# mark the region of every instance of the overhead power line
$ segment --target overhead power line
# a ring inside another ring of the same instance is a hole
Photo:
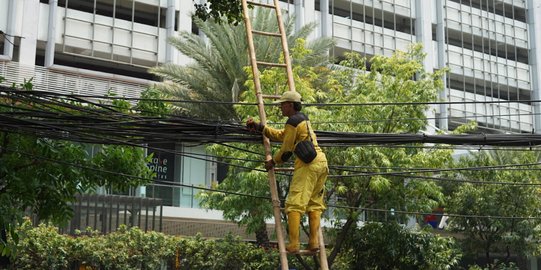
[[[450,182],[461,183],[467,183],[487,185],[528,186],[541,186],[541,183],[528,183],[506,182],[484,181],[479,180],[459,179],[453,178],[435,177],[412,175],[405,175],[400,172],[395,172],[393,173],[386,173],[386,175],[403,177],[405,179],[415,179]],[[152,148],[161,151],[166,151],[187,157],[204,161],[228,165],[232,167],[236,167],[248,170],[265,172],[265,170],[245,166],[217,160],[205,158],[195,155],[189,155],[185,153],[179,152],[178,153],[174,150],[156,148]],[[3,147],[0,146],[0,148],[8,151],[20,153],[30,157],[41,159],[52,162],[73,166],[80,168],[91,169],[108,173],[117,173],[115,172],[107,171],[78,164],[71,163],[40,156],[30,153],[23,152],[19,150]],[[372,174],[368,173],[363,173],[361,174],[337,175],[329,175],[329,178],[346,178],[377,175],[377,173]],[[288,173],[276,172],[276,174],[288,176],[292,175]],[[487,166],[487,168],[491,168],[494,166]],[[207,156],[206,154],[201,156]]]
[[[455,104],[459,105],[466,104],[494,104],[517,103],[521,103],[525,104],[530,103],[539,103],[541,100],[533,99],[517,99],[515,100],[481,100],[459,101],[440,101],[418,102],[370,102],[348,103],[303,103],[304,106],[330,107],[375,106],[398,106],[421,105],[451,105]],[[205,104],[224,104],[249,106],[258,105],[254,102],[234,102],[215,100],[191,100],[169,99],[138,98],[132,97],[107,96],[103,95],[63,94],[49,91],[25,91],[34,95],[43,95],[59,97],[69,97],[81,99],[123,100],[128,101],[148,101],[170,103],[182,103]],[[7,93],[11,93],[19,91],[5,86],[0,86],[0,91]],[[269,106],[276,105],[276,103],[267,103],[264,105]]]
[[[226,143],[230,142],[259,143],[262,135],[249,132],[243,125],[217,121],[207,121],[185,117],[150,117],[124,113],[112,109],[104,104],[95,103],[93,107],[86,107],[80,108],[69,102],[62,102],[58,100],[43,99],[29,95],[24,91],[20,91],[13,96],[7,97],[16,101],[16,97],[28,104],[28,108],[19,109],[9,104],[10,108],[0,112],[0,131],[33,134],[40,137],[44,137],[90,143],[107,144],[130,144],[190,142],[197,143]],[[525,146],[529,147],[541,144],[541,134],[477,134],[455,135],[401,134],[377,134],[325,131],[316,131],[319,142],[323,145],[354,145],[379,144],[387,146],[399,144],[422,144],[426,143],[456,145]]]
[[[270,197],[237,192],[214,189],[206,187],[197,186],[184,184],[182,183],[166,181],[155,181],[157,185],[161,185],[173,187],[177,186],[180,187],[184,187],[213,192],[231,195],[256,198],[258,199],[271,200]],[[16,151],[26,155],[43,160],[60,164],[91,170],[134,179],[149,180],[149,179],[138,176],[106,170],[99,168],[72,163],[61,160],[58,160],[22,152]],[[432,212],[425,212],[407,211],[391,209],[368,208],[362,207],[355,207],[344,205],[328,204],[329,207],[354,210],[355,211],[382,212],[393,214],[422,215],[432,215]],[[473,218],[505,219],[522,220],[541,219],[541,217],[533,216],[516,216],[484,215],[468,215],[449,213],[443,213],[441,214],[450,217]],[[152,183],[147,184],[152,186]]]

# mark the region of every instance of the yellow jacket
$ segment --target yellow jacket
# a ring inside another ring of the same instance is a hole
[[[297,143],[304,140],[308,140],[308,130],[309,120],[307,116],[300,112],[298,112],[289,118],[285,125],[285,129],[276,129],[266,126],[264,128],[263,133],[272,141],[277,141],[282,142],[280,150],[274,155],[273,159],[276,164],[280,164],[289,160],[293,154],[293,152]],[[319,146],[314,132],[310,125],[310,134],[317,153],[317,158],[311,162],[327,160]],[[300,159],[296,159],[295,166],[299,162],[305,164]]]

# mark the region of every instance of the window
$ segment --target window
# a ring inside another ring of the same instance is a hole
[[[526,10],[522,8],[498,1],[490,0],[450,0],[450,1],[458,3],[469,6],[489,12],[490,12],[523,22],[526,22]]]
[[[113,1],[109,0],[96,0],[92,1],[84,0],[59,0],[59,6],[77,10],[90,13],[94,13],[105,16],[130,21],[162,28],[165,28],[166,14],[166,8],[160,7],[156,5],[151,5],[132,0],[117,0]],[[39,0],[43,3],[48,3],[48,0]],[[175,32],[178,28],[178,22],[175,25]]]

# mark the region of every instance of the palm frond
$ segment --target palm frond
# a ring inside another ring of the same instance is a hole
[[[158,84],[157,88],[173,98],[181,100],[203,100],[226,101],[236,100],[246,89],[244,83],[248,77],[244,69],[249,63],[245,27],[243,23],[236,26],[225,24],[218,24],[210,20],[205,22],[195,17],[194,22],[206,38],[185,31],[180,33],[178,37],[171,37],[168,41],[183,54],[192,58],[193,63],[183,66],[167,64],[148,70],[153,74],[163,78],[165,82]],[[187,102],[183,104],[177,104],[178,111],[184,113],[188,112],[192,115],[207,118],[236,120],[238,118],[231,104],[203,104]],[[258,60],[270,62],[278,62],[282,51],[280,38],[255,35],[254,42]],[[306,45],[312,52],[302,60],[301,65],[323,65],[328,63],[328,49],[333,43],[331,39],[317,39]],[[276,32],[278,28],[275,15],[271,10],[257,8],[251,11],[253,17],[252,24],[254,29],[269,32]],[[307,24],[298,31],[294,32],[294,19],[286,18],[285,25],[289,46],[292,47],[298,38],[306,39],[315,28],[317,24]]]

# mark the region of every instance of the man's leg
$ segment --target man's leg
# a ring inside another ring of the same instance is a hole
[[[319,239],[320,223],[321,215],[325,208],[324,198],[325,192],[324,187],[326,179],[328,175],[328,168],[326,162],[322,162],[313,165],[318,165],[314,169],[318,172],[318,176],[314,186],[312,192],[307,208],[309,219],[310,232],[309,239],[308,249],[314,251],[319,250]]]
[[[288,252],[298,252],[300,244],[299,240],[300,232],[300,221],[303,214],[305,213],[307,204],[310,199],[311,191],[313,188],[314,181],[308,181],[311,179],[316,179],[317,175],[311,170],[309,166],[296,167],[290,184],[288,196],[286,200],[285,209],[288,214],[289,243],[286,248]]]
[[[309,226],[310,232],[308,246],[308,250],[312,251],[316,251],[319,250],[319,240],[318,236],[319,236],[321,211],[310,211],[312,212],[308,212],[309,220]]]
[[[289,243],[286,247],[287,252],[292,253],[298,253],[300,248],[300,225],[301,213],[299,212],[293,211],[288,213],[288,227]]]

